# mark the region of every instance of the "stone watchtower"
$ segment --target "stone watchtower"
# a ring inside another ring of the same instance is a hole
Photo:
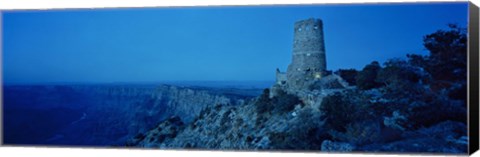
[[[324,42],[323,24],[320,19],[315,19],[312,18],[296,22],[294,26],[294,35],[292,61],[287,70],[286,75],[286,83],[289,87],[294,89],[305,88],[309,86],[310,84],[326,75],[326,58]]]

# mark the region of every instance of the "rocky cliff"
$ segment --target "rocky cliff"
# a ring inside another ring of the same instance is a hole
[[[131,107],[126,107],[127,111],[136,108],[136,111],[148,111],[146,115],[160,115],[164,117],[176,116],[181,117],[182,121],[189,122],[195,117],[204,109],[209,106],[216,105],[237,105],[243,103],[244,99],[248,99],[248,96],[236,95],[232,94],[228,95],[221,92],[206,88],[173,86],[169,85],[149,86],[128,86],[78,86],[72,87],[76,90],[88,93],[100,100],[101,104],[107,106],[111,105],[116,106],[119,104],[126,104]]]
[[[190,122],[206,108],[215,105],[238,105],[243,103],[244,99],[248,99],[251,97],[243,95],[246,91],[251,92],[253,90],[222,89],[218,88],[214,89],[194,87],[184,87],[165,85],[44,85],[40,86],[8,86],[4,88],[5,115],[5,138],[5,143],[18,144],[89,145],[101,146],[122,144],[139,132],[145,132],[167,118],[173,116],[181,117],[181,121]],[[68,116],[58,113],[68,111]],[[32,128],[31,122],[35,124]],[[24,115],[29,112],[29,116]]]
[[[193,121],[184,123],[179,118],[174,116],[160,123],[154,129],[138,134],[127,142],[125,146],[170,149],[254,150],[285,151],[285,150],[318,151],[378,152],[443,153],[466,153],[468,140],[465,122],[454,117],[439,119],[433,125],[424,125],[422,121],[417,119],[418,114],[424,114],[434,110],[446,115],[460,115],[466,111],[452,100],[446,100],[440,95],[429,95],[445,101],[447,106],[440,105],[435,108],[425,108],[421,111],[414,111],[418,104],[403,107],[411,107],[412,115],[406,115],[394,110],[399,108],[391,103],[396,99],[385,96],[382,88],[364,91],[352,87],[342,88],[338,86],[330,86],[333,88],[323,85],[321,90],[298,90],[294,93],[286,93],[279,88],[275,96],[269,96],[269,89],[253,100],[240,105],[231,106],[219,105],[207,107]],[[419,103],[425,101],[412,96],[402,98],[411,99]],[[423,125],[420,127],[412,127],[415,125]],[[322,80],[329,84],[329,80]]]
[[[256,102],[259,100],[251,101],[239,106],[220,106],[210,107],[200,114],[200,116],[190,123],[185,124],[176,122],[180,118],[172,117],[156,126],[156,128],[139,135],[127,143],[128,146],[150,147],[167,149],[192,148],[196,149],[233,150],[252,150],[297,148],[292,145],[297,145],[304,148],[303,150],[316,149],[321,143],[316,142],[316,145],[304,145],[305,143],[299,141],[312,141],[318,137],[309,135],[315,135],[322,123],[319,119],[320,114],[319,110],[307,105],[295,104],[295,110],[284,112],[271,112],[261,113],[257,112]],[[296,141],[284,142],[287,138]]]

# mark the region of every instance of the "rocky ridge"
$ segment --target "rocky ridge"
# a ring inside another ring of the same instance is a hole
[[[253,150],[286,151],[299,151],[370,152],[380,152],[393,153],[397,152],[436,153],[465,153],[467,146],[466,126],[462,122],[454,121],[445,121],[433,126],[405,130],[405,123],[400,122],[408,119],[398,113],[394,113],[389,117],[376,116],[372,118],[348,124],[346,131],[336,130],[330,123],[335,123],[335,119],[330,119],[326,114],[332,114],[322,109],[322,105],[328,105],[325,99],[339,94],[344,95],[356,103],[355,99],[366,99],[368,104],[391,101],[381,97],[377,90],[359,91],[353,86],[329,88],[309,90],[298,90],[294,93],[286,93],[281,91],[274,96],[267,90],[261,95],[254,99],[235,106],[216,105],[205,108],[192,122],[182,122],[179,117],[171,117],[157,125],[154,129],[137,135],[138,138],[129,139],[127,146],[152,148],[171,149]],[[327,83],[337,79],[328,78],[320,82]],[[346,108],[346,112],[355,113],[351,109]],[[372,114],[377,109],[371,108],[372,113],[365,114]],[[348,97],[352,91],[356,95]],[[273,108],[269,108],[268,104],[273,104]],[[299,99],[293,102],[292,99]]]

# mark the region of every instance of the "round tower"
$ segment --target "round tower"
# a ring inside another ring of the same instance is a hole
[[[321,78],[325,75],[326,71],[326,59],[324,42],[323,25],[322,21],[319,19],[315,19],[311,18],[305,20],[299,21],[294,24],[294,35],[292,61],[287,70],[287,83],[290,87],[297,88],[302,88],[306,87],[314,81]]]

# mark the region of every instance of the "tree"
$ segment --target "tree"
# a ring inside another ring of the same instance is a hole
[[[356,77],[358,73],[358,71],[354,69],[340,69],[335,72],[335,74],[336,74],[343,78],[346,82],[348,82],[349,85],[355,85],[356,81]]]
[[[444,89],[449,90],[449,97],[456,99],[460,99],[465,100],[467,92],[466,90],[467,64],[467,37],[465,28],[461,28],[451,23],[448,30],[439,30],[431,34],[424,36],[424,47],[430,52],[428,56],[414,55],[407,55],[410,64],[421,67],[433,78],[428,82],[434,91],[440,91]]]
[[[393,89],[404,89],[400,87],[398,86],[403,86],[408,85],[412,83],[417,83],[420,79],[421,76],[416,72],[416,67],[412,66],[407,62],[403,60],[397,59],[391,59],[384,63],[385,67],[381,69],[378,73],[376,80],[377,82],[385,84],[387,86],[397,86]],[[400,88],[395,88],[398,87]]]
[[[279,113],[283,113],[288,112],[294,109],[296,104],[302,104],[302,102],[299,97],[295,96],[297,95],[290,94],[282,90],[279,90],[276,96],[272,98],[272,103],[274,106],[274,111]]]
[[[449,24],[449,30],[439,30],[435,32],[424,37],[424,47],[430,52],[430,56],[428,56],[428,63],[426,67],[426,70],[431,73],[434,79],[444,81],[459,81],[466,80],[467,56],[467,37],[465,28],[461,28],[453,24]]]
[[[381,84],[376,83],[376,77],[378,72],[381,68],[379,63],[377,61],[373,61],[373,62],[367,65],[357,74],[356,79],[356,83],[358,88],[364,90],[366,90],[377,87]]]
[[[263,91],[263,92],[255,103],[257,112],[261,114],[267,112],[271,111],[273,108],[273,106],[270,97],[270,90],[267,88],[266,87]]]

